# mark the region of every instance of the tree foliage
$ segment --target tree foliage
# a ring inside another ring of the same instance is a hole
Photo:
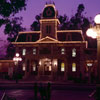
[[[20,11],[25,10],[26,6],[26,1],[28,0],[0,0],[0,27],[3,25],[5,25],[4,33],[8,35],[8,41],[10,41],[10,42],[15,40],[16,37],[18,33],[18,31],[24,30],[23,29],[22,25],[21,27],[22,22],[21,24],[22,18],[21,16],[20,18],[13,16]]]
[[[8,20],[5,26],[4,33],[7,34],[8,34],[8,39],[7,37],[8,41],[12,42],[15,41],[16,37],[17,36],[19,31],[22,31],[26,29],[21,26],[22,22],[21,24],[22,18],[23,17],[18,18],[20,17],[14,17],[16,18],[12,18],[11,20]]]
[[[0,0],[0,15],[3,17],[8,17],[12,15],[14,15],[20,11],[24,9],[25,9],[26,5],[26,0]]]
[[[39,20],[41,19],[41,14],[35,16],[36,21],[34,21],[31,25],[30,29],[35,31],[39,31],[40,29],[40,24]]]
[[[7,40],[10,42],[15,41],[16,36],[17,36],[19,31],[24,31],[22,30],[26,29],[21,26],[22,24],[22,17],[15,17],[15,14],[19,13],[21,11],[26,9],[26,4],[27,0],[0,0],[0,28],[3,24],[5,26],[4,31],[5,34],[8,35]],[[9,45],[7,49],[7,57],[15,55],[14,54],[14,52],[12,54],[12,50],[13,52],[14,50],[14,46],[10,44]]]

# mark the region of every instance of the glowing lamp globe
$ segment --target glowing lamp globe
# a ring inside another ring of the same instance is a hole
[[[87,35],[88,36],[94,38],[98,37],[97,36],[97,33],[91,28],[89,28],[86,33]]]
[[[95,16],[94,20],[96,24],[100,24],[100,14],[99,14]]]

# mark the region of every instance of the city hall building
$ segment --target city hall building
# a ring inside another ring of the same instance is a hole
[[[18,37],[17,35],[16,41],[12,43],[16,48],[16,53],[19,53],[22,58],[22,60],[23,61],[19,62],[18,68],[19,66],[22,74],[23,72],[23,78],[30,78],[34,80],[62,80],[66,81],[69,79],[84,79],[84,78],[86,74],[87,66],[87,62],[89,66],[91,60],[88,60],[85,55],[86,52],[85,51],[87,47],[87,42],[85,41],[81,30],[59,30],[59,27],[58,27],[60,24],[59,20],[57,17],[57,11],[54,4],[46,4],[42,12],[40,22],[40,31],[31,31],[19,32]]]

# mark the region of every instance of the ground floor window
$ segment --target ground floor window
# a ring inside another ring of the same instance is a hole
[[[23,72],[24,71],[26,70],[25,63],[23,63],[22,68]]]
[[[76,72],[76,63],[72,63],[72,72]]]
[[[61,64],[61,72],[64,72],[65,70],[65,63],[63,61]]]

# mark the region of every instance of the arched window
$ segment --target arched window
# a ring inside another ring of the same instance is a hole
[[[72,50],[72,57],[76,57],[76,49],[74,47]]]
[[[76,72],[76,63],[72,63],[72,72]]]
[[[63,61],[61,64],[61,70],[62,72],[65,71],[65,63]]]

